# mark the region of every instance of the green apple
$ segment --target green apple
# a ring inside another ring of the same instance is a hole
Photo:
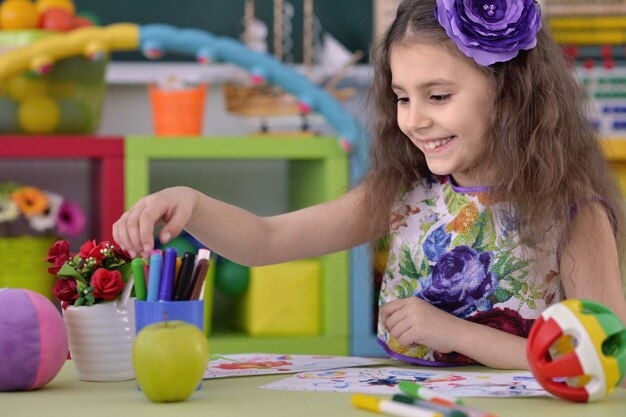
[[[194,325],[181,321],[174,320],[151,324],[143,328],[134,339],[132,356],[133,365],[138,383],[143,393],[153,402],[169,402],[184,401],[194,392],[201,380],[207,365],[209,354],[208,342],[203,333]]]

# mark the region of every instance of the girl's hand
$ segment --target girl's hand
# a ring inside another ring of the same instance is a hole
[[[433,306],[424,300],[414,297],[410,297],[389,302],[382,306],[382,323],[395,339],[403,346],[409,347],[419,344],[423,345],[442,353],[447,353],[455,351],[455,341],[458,337],[454,327],[460,319]]]
[[[113,237],[115,241],[123,250],[127,250],[133,258],[139,254],[144,257],[148,256],[154,245],[154,229],[157,224],[163,224],[164,226],[159,234],[160,243],[166,243],[173,237],[177,236],[187,224],[191,216],[197,200],[197,191],[187,187],[174,187],[163,190],[140,199],[133,207],[123,214],[113,226]]]

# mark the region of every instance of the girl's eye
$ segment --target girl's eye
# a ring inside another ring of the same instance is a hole
[[[397,104],[407,104],[409,101],[410,100],[406,97],[397,97],[395,100]]]
[[[449,94],[446,94],[442,95],[431,95],[429,99],[435,102],[444,102],[449,99],[451,95]]]

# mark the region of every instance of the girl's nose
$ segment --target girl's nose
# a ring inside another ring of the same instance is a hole
[[[425,128],[432,126],[432,118],[421,109],[416,106],[410,109],[407,115],[406,124],[407,129],[412,132],[416,132]]]

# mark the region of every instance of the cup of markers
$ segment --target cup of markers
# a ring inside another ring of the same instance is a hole
[[[352,402],[354,406],[366,410],[389,415],[403,417],[495,417],[494,415],[468,406],[463,405],[463,400],[443,394],[419,384],[408,381],[400,381],[398,387],[404,393],[395,395],[390,399],[386,399],[360,394],[354,394],[352,397]]]
[[[200,330],[204,332],[204,283],[209,268],[211,252],[207,249],[199,249],[197,255],[192,252],[186,252],[180,259],[175,248],[167,248],[164,253],[161,249],[156,249],[151,252],[148,265],[140,258],[136,258],[131,262],[136,296],[135,307],[135,326],[137,334],[144,327],[152,323],[163,322],[165,316],[169,320],[181,320],[197,326]]]

